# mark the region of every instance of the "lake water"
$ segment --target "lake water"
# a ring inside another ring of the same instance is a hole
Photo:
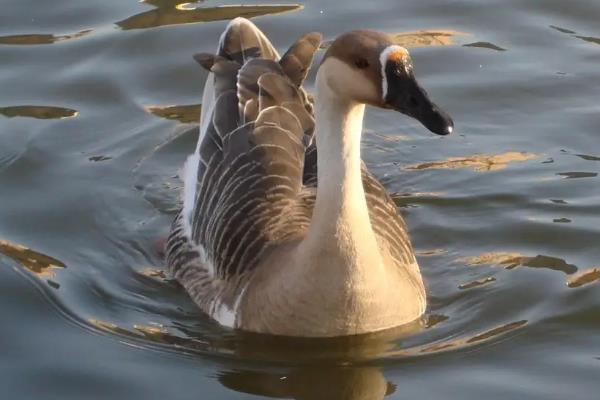
[[[307,1],[302,6],[278,6],[269,1],[240,7],[215,8],[231,3],[220,1],[183,3],[176,0],[53,0],[2,0],[0,18],[0,397],[8,399],[380,399],[435,398],[488,399],[593,399],[600,388],[600,284],[600,187],[600,5],[599,1],[426,0],[331,1]],[[179,167],[195,145],[204,73],[190,57],[198,51],[213,51],[227,20],[239,15],[251,17],[282,51],[303,32],[318,30],[328,39],[359,26],[397,34],[397,42],[411,48],[416,74],[433,98],[455,118],[455,134],[440,138],[399,114],[371,109],[367,111],[362,157],[392,193],[408,223],[428,289],[429,305],[424,329],[339,340],[303,341],[243,335],[220,328],[198,312],[181,288],[164,277],[162,260],[154,253],[154,240],[165,235],[178,205]]]

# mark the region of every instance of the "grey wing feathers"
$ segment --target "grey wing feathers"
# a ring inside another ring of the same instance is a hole
[[[210,73],[203,98],[209,100],[210,107],[202,108],[211,114],[203,116],[201,136],[199,140],[197,174],[192,176],[195,187],[191,211],[182,211],[174,221],[167,248],[167,260],[170,271],[186,288],[201,308],[210,313],[215,309],[215,299],[231,307],[242,276],[253,270],[270,246],[294,239],[309,226],[314,196],[303,191],[303,175],[305,152],[314,132],[314,122],[306,93],[299,86],[312,62],[320,34],[305,35],[289,49],[281,63],[277,52],[265,36],[249,21],[237,19],[230,23],[221,38],[217,55],[202,53],[193,58]]]
[[[241,65],[253,58],[262,58],[276,60],[280,58],[278,53],[271,43],[259,29],[251,22],[243,18],[236,18],[230,22],[220,39],[219,46],[218,55],[229,59],[235,61]]]
[[[300,87],[306,77],[306,76],[313,61],[314,55],[318,49],[322,39],[322,35],[317,32],[311,32],[303,36],[293,44],[280,60],[281,65],[286,74],[296,86]]]
[[[242,66],[238,73],[237,84],[237,88],[239,103],[239,111],[242,116],[243,123],[255,120],[258,115],[259,108],[267,108],[259,105],[259,79],[262,75],[270,73],[278,75],[282,75],[283,71],[280,66],[276,61],[265,59],[252,59]]]
[[[278,81],[276,94],[270,92],[279,103],[260,110],[256,120],[245,124],[222,137],[223,148],[221,159],[215,154],[209,161],[200,183],[196,207],[194,211],[193,239],[203,246],[214,267],[216,276],[224,279],[253,269],[268,246],[289,238],[296,232],[284,223],[288,212],[293,212],[296,207],[296,197],[302,185],[302,172],[305,147],[302,140],[304,131],[297,117],[281,104],[294,101],[294,97],[284,92],[290,88],[296,90],[289,82],[285,85],[286,77],[267,74],[259,81]],[[264,89],[259,85],[259,94]]]

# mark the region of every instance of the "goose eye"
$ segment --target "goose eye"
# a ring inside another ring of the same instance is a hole
[[[355,66],[360,69],[364,69],[368,67],[369,67],[369,62],[364,58],[359,58],[355,60]]]

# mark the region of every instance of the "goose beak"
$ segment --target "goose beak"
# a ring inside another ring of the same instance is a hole
[[[412,74],[409,76],[400,77],[396,76],[389,76],[388,83],[388,91],[385,98],[385,106],[400,112],[416,119],[432,132],[441,135],[447,135],[453,132],[454,128],[454,124],[452,118],[444,111],[431,101],[426,91],[422,88]]]

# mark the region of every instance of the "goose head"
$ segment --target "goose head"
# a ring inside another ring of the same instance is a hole
[[[346,33],[338,37],[331,45],[322,60],[318,75],[318,81],[322,81],[337,97],[382,108],[395,110],[416,119],[432,132],[441,135],[446,135],[453,132],[453,122],[450,116],[431,101],[427,93],[419,84],[414,76],[411,58],[406,49],[393,43],[392,37],[379,31],[359,30]]]

